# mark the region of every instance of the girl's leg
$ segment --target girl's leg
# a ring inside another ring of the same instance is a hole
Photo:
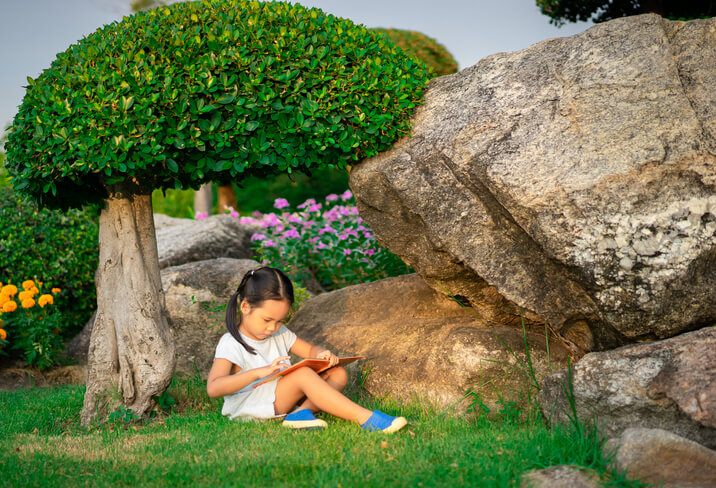
[[[323,411],[341,418],[363,424],[370,418],[372,412],[351,401],[310,368],[301,368],[279,379],[276,387],[274,407],[276,415],[288,413],[299,400],[305,395],[312,405]]]
[[[348,373],[342,366],[336,366],[318,375],[323,379],[338,392],[342,392],[348,384]],[[308,409],[315,413],[319,411],[319,408],[308,399],[306,397],[304,401],[300,401],[294,409],[296,411],[304,409]]]

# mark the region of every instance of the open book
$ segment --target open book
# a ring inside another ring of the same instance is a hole
[[[337,364],[333,366],[328,366],[330,362],[328,359],[313,358],[305,359],[272,375],[267,377],[262,381],[252,386],[253,389],[260,385],[276,379],[281,376],[285,375],[302,367],[309,367],[318,373],[321,373],[335,366],[343,366],[365,357],[361,356],[354,356],[352,357],[346,357],[340,358]]]

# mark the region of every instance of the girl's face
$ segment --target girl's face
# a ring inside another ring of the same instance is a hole
[[[290,305],[287,300],[265,300],[259,306],[253,307],[243,300],[240,307],[242,313],[241,322],[239,326],[239,331],[251,339],[258,340],[262,340],[274,333],[281,327],[290,309]]]

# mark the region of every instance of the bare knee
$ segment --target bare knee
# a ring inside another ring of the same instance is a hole
[[[328,376],[326,376],[326,380],[330,379],[332,383],[340,387],[341,391],[347,385],[348,381],[348,374],[345,368],[341,366],[337,366],[327,371]]]

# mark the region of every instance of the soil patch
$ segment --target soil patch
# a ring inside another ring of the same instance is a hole
[[[85,383],[86,367],[77,365],[63,366],[44,371],[40,371],[36,369],[24,367],[6,366],[4,365],[0,367],[0,390],[6,390],[13,391],[22,388],[43,387],[67,384],[76,384]]]

